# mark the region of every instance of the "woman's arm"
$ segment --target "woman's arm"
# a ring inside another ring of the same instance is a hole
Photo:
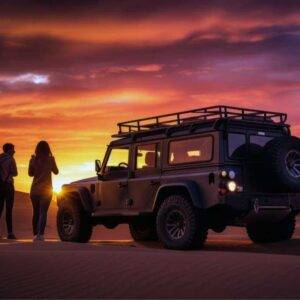
[[[35,160],[33,156],[32,156],[29,163],[28,175],[31,177],[35,176],[34,175],[35,170],[35,166],[33,165],[35,165],[34,160]]]
[[[55,158],[53,156],[51,157],[52,159],[52,170],[51,171],[56,175],[58,175],[59,171],[56,164]]]

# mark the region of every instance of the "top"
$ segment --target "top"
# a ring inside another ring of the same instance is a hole
[[[13,177],[17,176],[18,174],[16,163],[14,157],[6,153],[2,153],[0,156],[0,175],[2,180],[7,183],[13,184],[14,182]]]
[[[53,192],[52,183],[52,171],[56,176],[59,172],[55,160],[53,156],[42,158],[37,158],[36,156],[32,156],[29,164],[29,168],[28,172],[29,176],[33,177],[33,182],[32,182],[30,194],[32,195],[47,196],[51,197]]]

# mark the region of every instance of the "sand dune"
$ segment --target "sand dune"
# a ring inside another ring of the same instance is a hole
[[[30,230],[31,208],[27,195],[18,194],[15,209],[15,225],[16,233],[21,239],[15,242],[11,242],[4,239],[0,241],[0,298],[168,298],[300,298],[299,278],[300,274],[300,230],[298,226],[294,239],[284,243],[264,245],[255,245],[249,241],[242,228],[230,228],[221,234],[210,233],[207,244],[202,251],[171,251],[162,249],[159,243],[136,243],[131,240],[126,224],[114,230],[107,230],[100,226],[96,227],[91,242],[87,244],[64,243],[57,241],[55,226],[56,204],[51,206],[46,234],[48,241],[44,243],[32,243]]]

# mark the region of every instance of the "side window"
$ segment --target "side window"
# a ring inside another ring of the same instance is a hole
[[[234,159],[238,158],[242,158],[245,157],[246,153],[246,136],[245,134],[233,133],[229,133],[228,136],[228,153],[229,157]]]
[[[210,135],[205,137],[200,137],[188,139],[171,141],[169,145],[169,154],[168,158],[169,164],[177,164],[197,162],[202,162],[211,160],[212,156],[213,144],[213,139]]]
[[[125,148],[113,148],[110,153],[105,169],[105,172],[120,171],[126,170],[128,169],[129,157],[129,148],[127,147]]]
[[[158,145],[156,144],[149,144],[147,145],[141,145],[137,146],[136,151],[136,163],[135,161],[136,170],[142,170],[155,168],[158,166],[158,162],[160,158],[160,154],[158,150],[157,151]]]

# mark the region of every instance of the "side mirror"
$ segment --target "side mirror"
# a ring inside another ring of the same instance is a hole
[[[101,161],[97,159],[96,161],[95,159],[95,170],[98,175],[101,171]]]

